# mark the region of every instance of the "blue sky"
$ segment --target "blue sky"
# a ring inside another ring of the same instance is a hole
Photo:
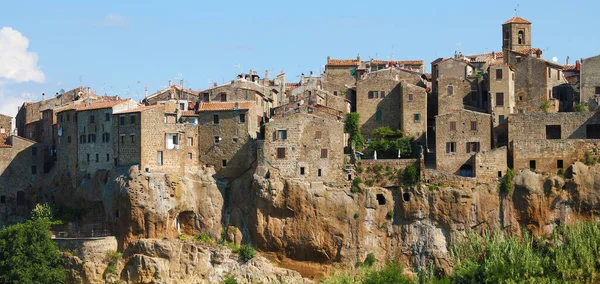
[[[151,94],[182,74],[186,87],[201,89],[208,87],[211,80],[219,83],[230,80],[240,71],[257,70],[262,75],[266,69],[273,75],[284,69],[288,81],[297,81],[300,73],[319,72],[329,54],[333,58],[352,58],[359,54],[363,58],[424,59],[427,65],[436,58],[451,56],[457,48],[465,54],[501,51],[501,24],[516,14],[514,10],[519,4],[519,16],[531,21],[533,46],[543,49],[543,58],[558,57],[561,64],[568,55],[573,60],[599,54],[600,38],[595,30],[600,1],[499,1],[220,1],[96,1],[4,1],[0,6],[0,60],[4,52],[4,61],[0,63],[0,112],[12,115],[24,100],[40,100],[42,92],[53,94],[62,89],[68,90],[81,84],[89,86],[98,93],[140,99],[146,86]]]

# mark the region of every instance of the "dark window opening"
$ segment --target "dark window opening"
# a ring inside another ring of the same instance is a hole
[[[110,121],[110,113],[105,113],[105,121]]]
[[[532,171],[536,169],[536,161],[534,160],[530,160],[529,163],[529,167]]]
[[[350,173],[348,176],[348,181],[351,181],[352,180],[352,176]]]
[[[456,132],[456,122],[450,122],[450,131],[454,132],[455,130]]]
[[[322,175],[322,170],[320,169],[319,168],[317,174],[320,178]]]
[[[280,159],[285,159],[286,153],[286,148],[277,148],[277,158]]]
[[[503,76],[503,72],[502,71],[504,70],[500,69],[496,69],[496,80],[502,80]]]
[[[403,196],[403,201],[408,202],[410,201],[410,194],[408,192],[404,192],[402,196]]]
[[[453,94],[453,87],[454,86],[451,85],[447,86],[447,94],[448,96],[452,96]]]
[[[589,139],[600,139],[600,124],[590,124],[586,125],[586,138]]]
[[[496,93],[496,106],[504,106],[504,94],[502,93]]]
[[[17,203],[17,205],[25,205],[25,192],[23,191],[18,191],[16,195]]]
[[[447,142],[446,145],[446,152],[449,153],[455,153],[456,151],[456,142]]]
[[[115,213],[115,217],[118,218],[120,217],[120,213],[119,210],[116,210]]]
[[[502,171],[498,171],[498,177],[502,177]]]
[[[471,152],[475,153],[479,152],[480,148],[480,142],[467,142],[466,147],[467,153],[471,153]]]
[[[245,114],[239,114],[239,122],[241,123],[245,123]]]
[[[473,168],[471,165],[465,164],[461,166],[459,170],[459,175],[465,177],[473,177]]]
[[[546,139],[561,139],[561,126],[559,125],[546,125]]]
[[[0,195],[0,203],[3,204],[6,202],[5,197],[3,194],[1,197]]]
[[[222,166],[224,169],[227,165],[227,160],[222,160]]]
[[[563,160],[557,160],[557,169],[563,169],[564,164]]]
[[[386,204],[386,200],[383,194],[378,194],[377,193],[376,198],[378,202],[378,205],[384,205]]]
[[[328,158],[328,149],[321,149],[321,158]]]
[[[305,167],[300,167],[300,175],[305,175]]]
[[[215,124],[219,124],[219,115],[215,114],[214,116],[213,114],[213,123]]]
[[[376,121],[381,121],[382,119],[382,109],[377,109],[376,112]]]
[[[37,173],[37,167],[35,166],[31,166],[31,173],[34,175],[38,174]]]

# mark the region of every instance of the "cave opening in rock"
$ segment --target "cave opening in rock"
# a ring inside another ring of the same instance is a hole
[[[384,205],[386,204],[386,200],[383,194],[377,194],[376,197],[377,200],[379,205]]]
[[[408,192],[404,192],[402,196],[403,196],[403,200],[406,202],[409,202],[410,200],[410,194]]]
[[[196,218],[196,214],[192,211],[184,211],[180,213],[179,214],[176,219],[177,224],[177,228],[180,234],[184,234],[192,236],[194,233]]]

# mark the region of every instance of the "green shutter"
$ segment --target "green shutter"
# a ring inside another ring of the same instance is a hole
[[[419,122],[420,120],[420,114],[416,113],[415,115],[414,113],[414,120],[415,122]]]
[[[381,121],[382,119],[382,111],[381,109],[377,109],[376,114],[376,119],[377,121]]]
[[[350,75],[352,76],[356,76],[356,70],[352,69],[354,70],[350,70]]]

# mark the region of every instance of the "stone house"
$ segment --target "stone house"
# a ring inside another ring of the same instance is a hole
[[[400,94],[400,128],[403,132],[405,136],[410,136],[414,137],[417,144],[422,145],[427,149],[427,96],[426,89],[421,86],[419,86],[406,82],[401,82],[399,86]]]
[[[197,167],[199,163],[198,144],[198,133],[197,114],[193,111],[181,111],[177,109],[178,105],[174,102],[149,106],[144,106],[132,109],[114,112],[112,122],[115,138],[112,143],[115,155],[116,166],[124,166],[137,165],[143,172],[166,172],[177,175],[184,176],[187,167]]]
[[[492,123],[490,114],[488,114],[462,109],[457,111],[438,115],[435,118],[436,137],[435,158],[436,168],[438,171],[461,175],[462,176],[474,176],[474,172],[475,164],[474,157],[478,152],[487,151],[491,149],[491,143]]]
[[[586,58],[581,60],[580,73],[580,102],[587,105],[590,110],[596,110],[600,102],[600,54],[592,57]]]
[[[424,66],[424,60],[395,60],[397,61],[391,60],[390,61],[384,60],[380,60],[372,59],[366,62],[360,62],[364,65],[368,65],[369,72],[372,72],[393,67],[409,70],[420,73],[425,73]]]
[[[261,127],[263,120],[263,107],[254,101],[232,101],[228,102],[222,102],[200,103],[198,110],[198,129],[199,137],[198,146],[201,162],[205,164],[213,166],[219,175],[226,178],[234,178],[250,169],[256,160],[256,150],[255,139],[261,137]]]
[[[432,95],[436,97],[437,109],[432,115],[439,114],[443,114],[465,108],[474,108],[480,111],[487,110],[488,106],[488,100],[481,73],[470,63],[463,58],[457,55],[453,58],[439,59],[432,63]]]
[[[12,117],[6,115],[0,114],[0,134],[11,134],[12,132]]]
[[[475,154],[473,166],[473,173],[476,178],[478,182],[486,183],[490,183],[497,182],[501,177],[505,175],[508,168],[508,162],[507,158],[508,154],[506,145],[502,147],[496,148],[489,150],[479,152]]]
[[[560,168],[565,169],[578,160],[583,160],[586,152],[597,153],[600,140],[600,112],[562,112],[560,113],[540,113],[514,114],[508,119],[509,141],[509,160],[515,170],[529,168],[538,171],[555,173]]]
[[[0,227],[4,225],[18,221],[18,217],[26,217],[29,212],[29,204],[26,197],[27,191],[31,188],[33,183],[40,179],[42,162],[41,155],[41,149],[38,144],[34,141],[21,137],[5,133],[0,135]]]
[[[58,110],[57,115],[58,119],[56,137],[57,137],[56,148],[56,163],[57,173],[62,174],[67,174],[70,178],[75,178],[78,162],[77,152],[78,150],[77,113],[76,106],[72,105],[72,106]]]
[[[401,82],[406,82],[414,85],[423,84],[421,80],[421,74],[412,71],[396,68],[389,68],[366,74],[362,79],[357,82],[356,92],[357,112],[360,116],[359,124],[361,131],[366,138],[372,137],[372,132],[376,129],[382,126],[388,126],[393,129],[399,129],[401,121],[402,114],[398,111],[401,103]]]
[[[516,103],[514,90],[515,82],[515,73],[513,68],[510,64],[505,64],[499,59],[495,59],[488,68],[488,80],[490,101],[489,106],[490,106],[489,111],[491,113],[494,130],[493,134],[493,145],[497,146],[502,145],[507,145],[508,133],[507,120],[509,116],[515,112]]]
[[[351,111],[351,102],[348,100],[337,91],[332,92],[326,91],[321,88],[321,78],[317,77],[312,77],[312,73],[311,76],[306,78],[302,75],[301,81],[286,91],[288,105],[301,102],[318,104],[326,106],[346,113]]]
[[[114,133],[113,128],[113,113],[138,107],[138,103],[130,99],[128,100],[120,100],[98,101],[91,104],[81,105],[77,107],[76,121],[77,127],[77,155],[78,159],[77,168],[77,174],[78,178],[86,177],[88,178],[97,171],[102,170],[108,170],[114,166],[114,153],[112,140],[117,139]],[[131,123],[135,123],[136,116],[132,115],[126,119]],[[141,138],[138,136],[131,136],[126,138],[135,141]]]
[[[344,95],[346,99],[350,101],[352,106],[352,111],[356,110],[356,97],[355,88],[357,80],[364,70],[360,72],[358,69],[361,64],[360,57],[358,55],[356,59],[332,59],[328,56],[324,71],[321,77],[322,79],[323,89],[332,93],[336,92],[340,95]]]
[[[343,113],[320,105],[309,105],[305,104],[297,108],[289,109],[275,115],[273,119],[265,125],[265,136],[264,143],[260,146],[259,154],[261,165],[282,177],[304,179],[311,182],[320,182],[334,184],[341,182],[345,176],[343,169],[344,161],[343,147],[345,143]]]
[[[276,100],[280,97],[278,94],[279,87],[268,86],[260,85],[258,76],[250,76],[243,74],[236,79],[222,85],[216,86],[200,91],[200,103],[227,102],[243,102],[254,101],[258,107],[259,106],[262,111],[256,113],[262,117],[262,123],[266,122],[271,113],[271,108],[278,106],[278,101]]]
[[[169,81],[169,86],[164,89],[157,92],[149,96],[146,96],[142,102],[147,105],[153,105],[157,104],[162,101],[174,100],[178,100],[188,102],[197,102],[199,99],[199,92],[188,89],[183,88],[183,86],[171,85],[171,81]]]

